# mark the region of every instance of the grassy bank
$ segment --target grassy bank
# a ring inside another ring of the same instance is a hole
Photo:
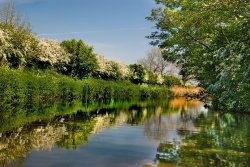
[[[115,100],[135,100],[156,98],[160,98],[169,96],[169,89],[166,87],[151,86],[143,85],[136,85],[131,83],[127,81],[119,81],[117,82],[92,79],[78,80],[55,73],[51,71],[22,71],[6,68],[0,67],[0,104],[11,104],[13,105],[23,103],[30,103],[34,102],[49,103],[61,100],[71,101],[76,99],[81,100],[84,104],[88,105],[92,103],[109,103]]]

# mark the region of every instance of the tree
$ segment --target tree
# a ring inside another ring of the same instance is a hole
[[[250,107],[249,99],[250,95],[250,64],[250,39],[245,42],[233,42],[229,45],[225,47],[218,50],[217,54],[221,60],[221,62],[217,67],[220,72],[217,77],[216,82],[210,84],[208,88],[209,91],[213,96],[215,100],[213,102],[214,106],[216,106],[221,109],[226,108],[230,110],[234,110],[236,109],[242,111],[249,111]]]
[[[59,43],[53,40],[44,39],[40,39],[38,44],[41,52],[39,56],[35,58],[36,65],[40,68],[46,68],[50,66],[57,66],[61,64],[68,63],[69,61],[69,56],[60,45]]]
[[[15,28],[22,27],[26,27],[26,29],[29,29],[28,23],[23,21],[21,17],[21,15],[16,12],[14,3],[11,1],[5,4],[0,12],[0,20],[1,24],[7,27]]]
[[[7,62],[7,52],[11,46],[9,34],[6,32],[0,29],[0,65],[2,65]]]
[[[143,70],[145,71],[144,82],[148,84],[153,85],[157,84],[157,80],[158,76],[157,74],[151,71],[146,69],[147,70]]]
[[[81,40],[77,41],[74,39],[72,40],[67,40],[62,42],[61,45],[65,50],[66,52],[70,54],[69,59],[70,57],[70,60],[68,64],[66,66],[67,69],[63,73],[82,79],[90,76],[96,71],[98,67],[97,63],[96,56],[93,52],[93,48],[87,45]]]
[[[152,33],[149,38],[153,39],[152,44],[159,45],[163,51],[164,58],[169,61],[176,62],[181,66],[181,73],[186,78],[195,78],[201,82],[213,96],[218,105],[217,107],[230,109],[249,110],[246,103],[243,99],[249,90],[248,78],[249,54],[249,47],[250,35],[249,31],[250,23],[250,4],[248,0],[226,0],[222,1],[212,0],[193,1],[189,0],[157,0],[155,1],[163,7],[157,8],[152,10],[151,16],[147,17],[148,20],[155,22],[157,31]],[[236,68],[237,65],[237,70],[233,70],[234,74],[225,76],[225,70],[221,69],[227,67]],[[215,85],[221,84],[220,89],[213,89]],[[227,105],[223,105],[225,98]],[[221,99],[217,96],[219,91]],[[210,90],[217,90],[216,93]],[[239,92],[244,92],[241,96]],[[240,48],[238,50],[232,47]],[[242,67],[239,62],[243,63]],[[235,98],[238,94],[240,97]],[[238,78],[236,81],[234,78]]]
[[[173,67],[170,62],[168,62],[164,59],[161,51],[158,47],[154,47],[148,52],[146,58],[141,58],[143,59],[138,60],[138,64],[142,65],[145,68],[155,73],[160,73],[162,75],[169,72],[170,69],[167,67],[171,66],[173,69]]]
[[[104,56],[97,56],[97,61],[99,68],[97,69],[97,73],[98,77],[99,77],[106,80],[122,80],[127,79],[129,71],[128,66],[122,63],[115,61],[111,61],[104,58]]]
[[[4,57],[5,60],[7,60],[9,66],[12,67],[17,68],[24,67],[26,63],[30,61],[38,52],[39,54],[38,47],[38,42],[34,36],[34,35],[31,30],[29,23],[23,20],[21,16],[16,12],[14,5],[11,1],[10,3],[5,4],[2,10],[0,10],[0,29],[7,34],[8,34],[8,38],[7,42],[9,43],[9,47],[2,49],[2,53],[1,57]]]
[[[163,76],[164,80],[163,84],[169,86],[170,87],[176,85],[182,85],[181,79],[178,78],[173,76],[164,76],[164,78]]]
[[[136,84],[141,84],[145,81],[144,80],[146,73],[144,69],[141,65],[137,64],[131,64],[130,66],[129,64],[130,72],[131,72],[130,77],[130,81]]]

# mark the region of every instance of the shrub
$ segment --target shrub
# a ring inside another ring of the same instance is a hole
[[[163,76],[164,80],[163,84],[170,87],[171,86],[178,85],[182,85],[181,79],[178,78],[173,76]]]

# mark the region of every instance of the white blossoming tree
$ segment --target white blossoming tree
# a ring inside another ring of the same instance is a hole
[[[128,66],[120,62],[116,61],[112,61],[108,60],[102,56],[97,56],[97,62],[99,66],[99,69],[97,71],[98,75],[103,79],[112,80],[123,80],[128,78],[129,74],[129,70]]]
[[[0,65],[1,65],[7,62],[7,52],[11,46],[9,34],[2,29],[0,29]]]
[[[37,58],[37,59],[40,63],[40,65],[45,66],[53,66],[58,64],[65,63],[69,62],[69,56],[60,45],[57,41],[45,39],[40,39],[38,43],[38,45],[40,49],[40,54]]]
[[[1,30],[0,34],[1,42],[0,40],[1,45],[0,54],[1,52],[2,61],[4,60],[9,63],[7,64],[11,67],[17,68],[24,67],[27,63],[31,61],[32,57],[34,57],[38,52],[38,48],[37,41],[34,35],[31,30],[29,23],[26,22],[22,20],[21,16],[15,11],[14,4],[11,2],[5,5],[0,11],[0,30]]]

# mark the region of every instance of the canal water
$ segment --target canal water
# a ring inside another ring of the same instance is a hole
[[[161,167],[226,166],[250,166],[250,117],[247,115],[233,115],[229,113],[220,113],[215,111],[211,111],[204,108],[202,102],[195,100],[188,101],[184,98],[175,98],[173,99],[150,102],[127,103],[118,107],[99,108],[91,112],[85,112],[72,105],[62,105],[59,107],[43,107],[38,110],[31,109],[27,110],[23,108],[11,112],[7,111],[1,111],[0,116],[0,166],[37,167],[138,167]]]

